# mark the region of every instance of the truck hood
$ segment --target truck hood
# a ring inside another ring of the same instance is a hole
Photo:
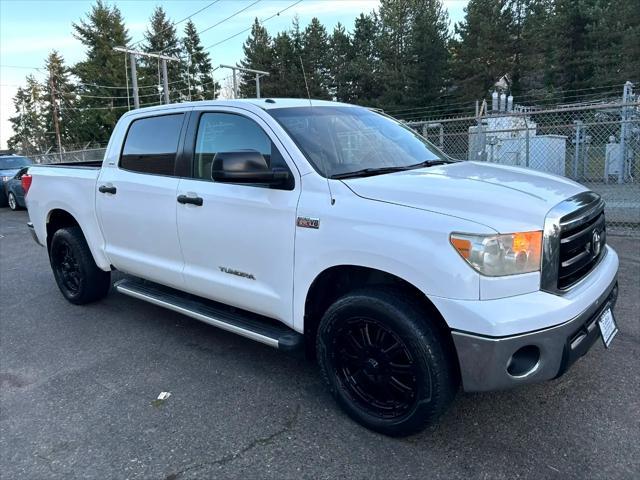
[[[567,198],[587,189],[579,184],[565,178],[528,169],[476,162],[465,161],[449,164],[374,176],[342,180],[358,196],[373,200],[396,204],[458,217],[485,225],[501,233],[542,229],[546,215],[551,208]]]

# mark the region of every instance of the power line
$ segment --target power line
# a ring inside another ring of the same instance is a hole
[[[254,2],[235,12],[229,16],[222,20],[200,31],[199,34],[201,35],[206,32],[225,22],[243,12],[260,2],[262,0],[255,0]]]
[[[156,32],[156,35],[160,35],[171,28],[191,18],[205,10],[209,8],[221,0],[214,0],[204,7],[203,7],[195,12],[180,20],[173,23],[159,32]],[[144,41],[146,39],[142,39],[135,42],[130,45],[132,47]]]
[[[66,106],[61,109],[61,112],[68,111],[82,111],[105,110],[127,109],[130,107],[126,105],[120,106],[96,107],[76,107]],[[151,102],[144,104],[140,104],[141,109],[143,107],[160,105],[162,103],[159,101],[157,102]]]
[[[256,0],[250,4],[235,12],[229,16],[206,28],[197,32],[200,36],[204,33],[227,21],[245,11],[260,2],[262,0]],[[162,53],[170,47],[168,47],[157,53]]]
[[[211,45],[205,47],[205,50],[208,50],[217,46],[242,34],[246,32],[251,30],[252,27],[249,27]],[[264,19],[259,21],[260,24],[264,24],[266,22],[270,20],[293,7],[302,2],[304,0],[298,0],[293,3],[285,8],[268,17]]]
[[[611,90],[622,87],[624,84],[612,84],[603,86],[569,90],[544,93],[541,95],[558,96],[566,96],[573,93],[583,91],[591,91],[598,95],[604,94],[604,92],[594,92],[597,90]],[[404,108],[388,110],[384,111],[388,113],[402,114],[400,112],[406,112],[421,111],[429,109],[434,109],[438,107],[448,107],[458,105],[473,105],[474,101],[461,101],[463,102],[445,103],[427,107]],[[557,101],[552,98],[540,99],[541,94],[528,94],[515,97],[515,100],[521,101],[525,99],[539,99],[538,102],[553,102],[557,103]],[[578,95],[569,95],[568,98],[576,98],[581,97]]]
[[[532,103],[529,101],[533,99],[535,104],[540,106],[550,104],[566,103],[574,101],[588,101],[598,98],[616,96],[620,93],[613,89],[614,85],[609,87],[596,87],[600,89],[604,88],[606,90],[585,94],[566,95],[568,92],[561,92],[557,95],[564,95],[562,103],[557,97],[552,97],[544,99],[540,99],[538,95],[526,95],[517,97],[518,102]],[[436,115],[453,110],[465,110],[465,105],[467,110],[473,110],[472,102],[455,102],[457,103],[443,104],[427,107],[422,107],[409,109],[391,110],[385,112],[398,118],[404,118],[404,119]],[[581,90],[597,90],[589,88],[590,89],[578,89]]]
[[[38,67],[24,66],[12,65],[0,64],[0,67],[3,68],[12,68],[21,69],[40,70],[44,70],[44,67]]]
[[[88,95],[83,93],[73,92],[58,90],[58,93],[69,96],[74,97],[86,98],[103,99],[126,99],[131,97],[129,96],[108,96],[92,95]],[[140,95],[139,94],[139,98],[152,97],[158,96],[158,92],[150,94]],[[178,82],[173,82],[176,83]]]

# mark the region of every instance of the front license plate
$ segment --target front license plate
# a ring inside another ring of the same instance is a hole
[[[608,348],[611,342],[617,333],[618,329],[615,322],[611,308],[607,307],[601,315],[598,321],[599,326],[604,345]]]

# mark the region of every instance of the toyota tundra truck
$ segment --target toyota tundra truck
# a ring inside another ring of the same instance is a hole
[[[185,103],[133,110],[123,115],[113,131],[102,164],[34,166],[22,177],[34,240],[47,249],[56,283],[66,300],[79,306],[105,298],[112,286],[111,272],[122,271],[113,287],[117,292],[169,309],[272,347],[287,350],[300,349],[314,355],[331,394],[350,417],[372,430],[395,436],[413,434],[439,418],[460,389],[471,392],[503,389],[558,378],[600,338],[607,348],[617,331],[613,310],[617,296],[618,256],[607,243],[603,200],[597,194],[568,179],[531,170],[481,162],[454,161],[410,128],[378,111],[335,102],[288,99],[255,99]]]

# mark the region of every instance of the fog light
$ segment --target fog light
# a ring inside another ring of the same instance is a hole
[[[533,372],[538,366],[540,359],[540,351],[538,347],[533,345],[529,345],[522,347],[512,355],[507,366],[507,371],[511,376],[518,377],[526,376]]]

